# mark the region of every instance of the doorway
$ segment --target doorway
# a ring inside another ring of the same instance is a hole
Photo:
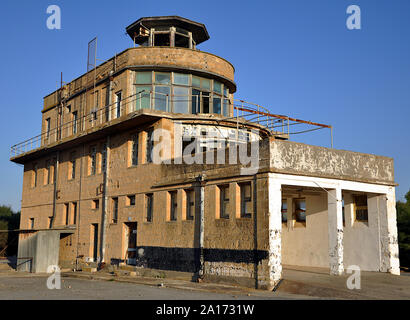
[[[125,223],[125,241],[126,249],[125,256],[126,264],[129,265],[136,265],[137,252],[137,222],[128,222],[130,223]]]
[[[97,262],[98,258],[98,224],[92,224],[91,227],[91,245],[90,247],[92,251],[92,254],[93,262]]]

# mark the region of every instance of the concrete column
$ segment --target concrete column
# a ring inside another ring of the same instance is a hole
[[[269,192],[268,207],[269,210],[268,215],[269,243],[268,248],[268,270],[269,274],[267,286],[267,289],[271,290],[278,284],[281,279],[282,273],[281,246],[281,234],[282,230],[281,213],[281,205],[282,199],[281,184],[274,179],[273,177],[269,176],[268,185]]]
[[[380,250],[381,260],[380,271],[387,272],[400,276],[399,259],[398,237],[396,215],[396,211],[395,188],[391,187],[386,195],[379,195],[379,207],[380,229]]]
[[[330,274],[335,275],[339,275],[343,274],[344,269],[343,260],[343,228],[342,205],[342,196],[341,189],[337,188],[328,191],[328,228],[329,250],[329,256]]]

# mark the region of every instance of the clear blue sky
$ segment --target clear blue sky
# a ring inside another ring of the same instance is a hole
[[[267,107],[273,112],[333,125],[335,129],[335,148],[389,156],[395,159],[395,176],[398,184],[397,198],[401,200],[410,187],[410,0],[349,0],[345,0],[208,1],[79,1],[75,0],[65,1],[5,1],[1,2],[0,19],[1,46],[0,59],[2,74],[0,81],[2,115],[0,129],[0,204],[12,205],[15,210],[20,208],[23,168],[9,161],[9,146],[40,133],[42,98],[55,89],[62,71],[66,82],[86,72],[87,42],[98,35],[98,58],[107,59],[132,45],[132,41],[125,34],[125,27],[142,16],[179,15],[205,24],[212,39],[200,45],[199,49],[216,54],[232,62],[236,69],[235,80],[239,88],[234,97],[252,101]],[[346,8],[351,4],[359,5],[362,13],[362,29],[350,31],[346,27]],[[62,30],[48,30],[46,7],[53,4],[59,5],[62,12]],[[305,135],[302,142],[329,146],[329,132],[318,131]]]

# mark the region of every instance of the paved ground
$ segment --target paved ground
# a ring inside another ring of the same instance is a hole
[[[81,300],[94,299],[130,300],[135,299],[142,300],[146,299],[153,300],[159,299],[170,300],[185,300],[190,299],[201,300],[286,299],[401,299],[410,300],[410,273],[402,273],[400,277],[385,273],[361,272],[361,290],[349,290],[346,284],[349,274],[341,276],[330,276],[327,269],[286,267],[283,272],[283,280],[275,292],[271,292],[229,285],[210,283],[196,283],[181,279],[166,279],[135,276],[123,274],[112,275],[106,272],[91,273],[81,272],[68,272],[61,275],[61,290],[51,290],[46,287],[48,275],[42,275],[26,273],[17,273],[1,263],[0,274],[0,300],[10,300],[21,299],[25,300],[42,299],[54,300],[52,299],[66,300],[77,299]]]
[[[162,299],[167,300],[221,300],[266,299],[292,299],[303,298],[297,295],[291,295],[284,293],[279,294],[265,291],[255,292],[251,289],[249,293],[245,291],[237,291],[232,287],[225,287],[226,293],[214,292],[225,288],[218,286],[206,289],[202,289],[185,287],[181,283],[181,289],[165,287],[160,287],[152,285],[102,280],[92,280],[80,278],[71,278],[63,277],[61,289],[49,290],[46,285],[47,276],[38,276],[28,275],[24,276],[12,275],[0,275],[0,300],[30,300],[34,299],[45,300],[70,300],[77,299],[84,300],[93,299],[132,300],[134,299],[143,300],[147,299],[152,300]]]

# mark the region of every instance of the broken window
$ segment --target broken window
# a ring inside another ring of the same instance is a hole
[[[107,160],[107,145],[108,144],[104,143],[102,148],[101,163],[101,169],[104,174],[106,172]]]
[[[78,115],[77,111],[74,111],[72,114],[72,119],[73,117],[72,124],[73,125],[72,128],[73,134],[76,134],[78,129]]]
[[[77,204],[78,203],[74,202],[72,204],[72,210],[73,224],[75,225],[77,221]]]
[[[65,203],[64,206],[64,221],[65,225],[69,225],[69,203]]]
[[[146,163],[152,163],[153,142],[153,131],[152,129],[147,132],[146,149]]]
[[[194,219],[195,207],[195,193],[193,189],[189,189],[191,190],[186,190],[186,220],[192,220]]]
[[[45,167],[44,180],[44,184],[46,185],[50,183],[51,167],[51,160],[46,160]]]
[[[73,151],[70,155],[70,164],[69,175],[69,179],[75,179],[76,163],[76,153],[74,152]]]
[[[98,209],[99,207],[99,199],[96,199],[92,200],[92,209]]]
[[[355,221],[367,222],[368,220],[368,210],[367,199],[367,195],[355,195],[353,196],[354,202]]]
[[[171,191],[173,192],[169,192],[170,196],[170,221],[176,221],[177,219],[177,192],[175,191]]]
[[[95,175],[96,171],[96,148],[94,145],[92,148],[91,146],[90,157],[90,169],[89,174],[91,175]]]
[[[220,218],[227,219],[229,219],[228,205],[229,203],[229,185],[221,185],[223,186],[219,186],[220,194]]]
[[[152,222],[153,210],[153,194],[146,194],[146,221],[148,222]]]
[[[130,206],[134,206],[135,204],[135,199],[136,199],[135,195],[130,195],[128,196],[127,197],[127,205]]]
[[[282,200],[281,211],[282,223],[287,223],[287,200],[285,199]]]
[[[252,211],[252,193],[251,182],[247,183],[240,184],[241,205],[241,218],[247,218],[251,217]]]
[[[121,115],[121,107],[122,97],[122,93],[120,90],[117,94],[116,92],[116,118],[119,118]]]
[[[48,140],[50,136],[51,126],[51,118],[47,118],[46,121],[46,137]]]
[[[117,223],[118,219],[118,198],[116,197],[114,198],[112,198],[112,223]]]
[[[304,198],[302,199],[294,199],[294,210],[295,218],[296,222],[306,223],[306,202]]]
[[[29,229],[34,229],[34,218],[29,218]]]
[[[138,134],[134,134],[132,137],[131,158],[131,165],[134,166],[138,165]]]

